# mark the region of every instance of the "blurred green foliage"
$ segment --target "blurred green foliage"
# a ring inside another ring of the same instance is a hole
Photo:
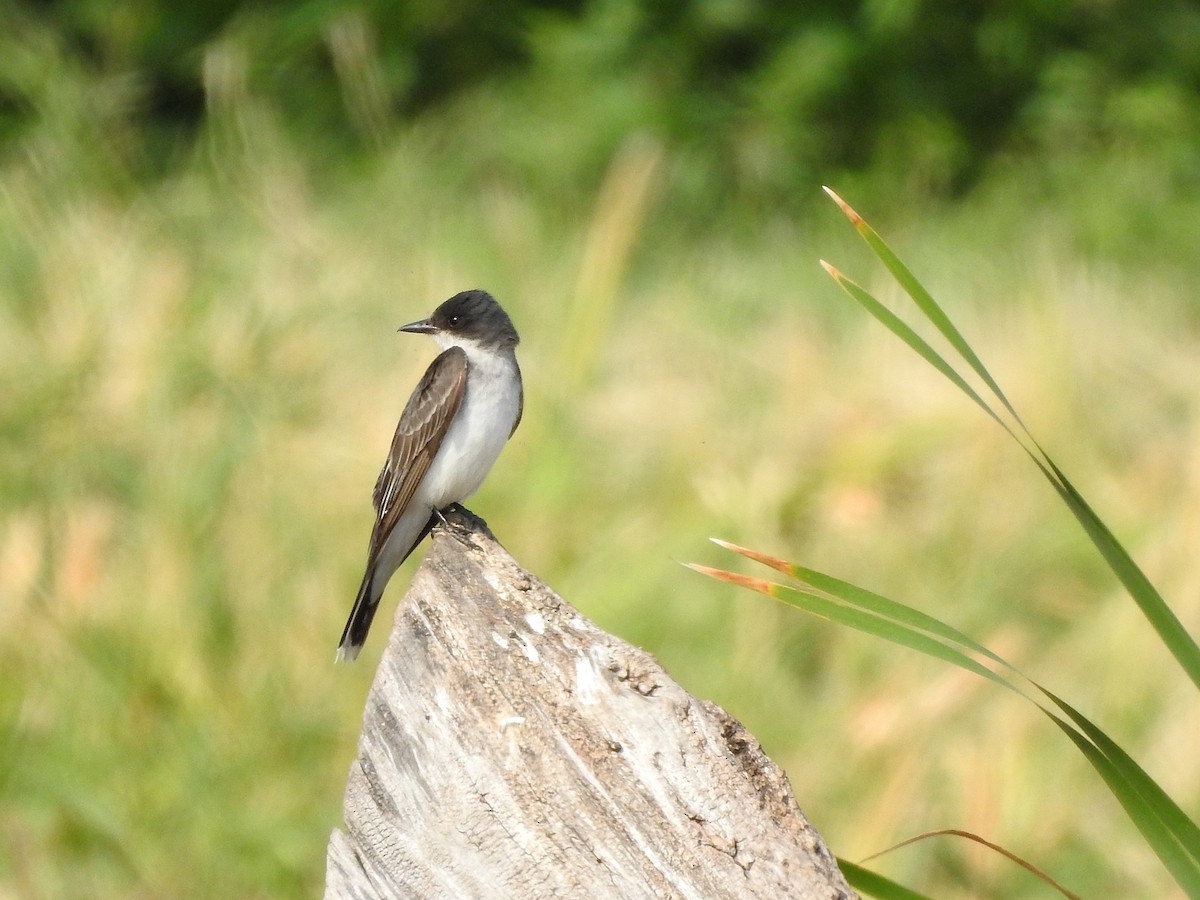
[[[1154,148],[1190,178],[1198,173],[1192,148],[1200,137],[1200,6],[1181,0],[1086,2],[1075,0],[969,3],[952,0],[822,0],[795,5],[736,0],[592,0],[440,0],[430,3],[394,3],[383,0],[181,4],[159,0],[72,0],[44,5],[10,0],[9,26],[54,36],[62,56],[91,77],[121,82],[122,98],[106,113],[134,126],[146,145],[131,149],[146,170],[158,173],[194,137],[221,92],[246,90],[279,110],[293,132],[338,154],[376,147],[389,123],[439,110],[484,92],[502,120],[478,115],[478,165],[512,167],[557,189],[588,182],[631,127],[647,130],[677,147],[691,169],[683,193],[694,206],[718,196],[760,200],[806,187],[820,172],[879,170],[894,183],[954,195],[974,185],[997,157],[1012,153],[1070,155],[1117,144]],[[0,69],[0,146],[10,148],[32,121],[48,113],[43,75],[9,62]],[[463,135],[470,135],[474,108],[467,103]],[[497,92],[510,101],[495,107]]]

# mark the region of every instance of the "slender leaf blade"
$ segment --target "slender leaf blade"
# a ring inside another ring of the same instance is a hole
[[[946,644],[920,630],[847,604],[829,598],[806,588],[784,585],[705,566],[687,563],[687,567],[702,574],[759,592],[819,617],[889,641],[893,643],[957,666],[996,683],[1026,698],[1031,699],[1005,678],[954,647]]]
[[[1061,487],[1059,492],[1066,504],[1161,639],[1197,687],[1200,688],[1200,647],[1128,552],[1057,466],[1047,457]]]
[[[837,203],[872,250],[926,317],[986,384],[1024,430],[1025,426],[998,384],[945,312],[928,291],[875,230],[837,194],[826,186],[824,191]]]
[[[980,643],[954,627],[924,612],[850,583],[818,571],[795,565],[793,576],[802,582],[836,597],[844,602],[863,608],[956,644],[966,649],[987,657],[1015,673],[1020,674],[1015,667]]]
[[[925,895],[901,885],[885,877],[839,857],[836,862],[850,886],[858,891],[881,900],[932,900]]]
[[[767,565],[847,604],[858,607],[925,632],[988,658],[1022,678],[1027,678],[1015,666],[963,632],[944,622],[917,609],[833,576],[712,537],[713,542],[726,549]]]
[[[992,418],[1003,425],[997,415],[975,390],[963,379],[955,369],[906,323],[863,288],[830,264],[822,260],[821,264],[840,287],[869,313],[961,390]]]
[[[1067,722],[995,672],[922,630],[929,619],[946,639],[958,644],[957,630],[922,613],[845,582],[764,554],[747,553],[800,578],[813,575],[810,586],[799,588],[700,566],[690,566],[698,571],[750,588],[806,611],[959,666],[1003,686],[1029,700],[1076,744],[1152,849],[1188,896],[1200,900],[1200,841],[1199,828],[1131,758],[1099,728],[1063,700],[1034,681],[1029,682],[1070,718]],[[885,617],[896,612],[919,623],[913,626]],[[984,655],[1020,674],[999,656],[983,648]],[[835,600],[812,591],[832,589]],[[978,643],[962,634],[968,648],[973,649]],[[865,601],[867,609],[856,604]],[[871,609],[884,610],[878,615]]]
[[[1180,887],[1193,900],[1200,900],[1200,865],[1180,843],[1138,791],[1130,784],[1107,756],[1083,734],[1049,711],[1043,711],[1077,746],[1108,786],[1111,792]]]
[[[1114,741],[1101,729],[1067,702],[1035,681],[1033,685],[1062,710],[1109,761],[1120,774],[1145,800],[1153,812],[1198,864],[1200,864],[1200,828],[1150,776]]]
[[[925,315],[988,386],[1011,415],[1031,444],[1032,449],[935,350],[909,326],[853,281],[825,262],[821,263],[848,294],[969,397],[1016,440],[1048,479],[1170,651],[1195,685],[1200,689],[1200,647],[1130,555],[1035,439],[982,362],[926,289],[868,223],[839,196],[826,186],[825,191],[839,206],[860,234]]]
[[[1044,871],[1029,861],[1000,845],[972,832],[960,829],[939,829],[914,836],[876,853],[864,860],[866,862],[907,846],[936,837],[956,837],[968,840],[986,847],[1010,860],[1053,888],[1069,900],[1082,900],[1078,896],[1066,888]]]

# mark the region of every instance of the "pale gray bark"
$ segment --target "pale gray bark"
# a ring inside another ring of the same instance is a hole
[[[853,898],[828,849],[798,808],[786,778],[745,729],[718,706],[691,698],[649,655],[600,630],[513,560],[477,518],[456,510],[449,515],[456,534],[440,529],[401,606],[366,704],[358,758],[351,767],[344,803],[345,832],[334,830],[328,849],[326,898],[588,898]]]

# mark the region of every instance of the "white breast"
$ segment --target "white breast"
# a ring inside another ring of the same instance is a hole
[[[456,416],[419,490],[420,498],[436,509],[452,503],[463,501],[477,490],[495,462],[512,431],[520,406],[520,377],[515,358],[511,351],[500,353],[484,351],[472,345],[462,344],[470,364],[465,394]]]

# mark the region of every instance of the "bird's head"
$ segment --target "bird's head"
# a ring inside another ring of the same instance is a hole
[[[515,347],[519,341],[519,336],[509,316],[490,294],[482,290],[471,290],[459,293],[442,303],[429,318],[403,325],[399,331],[431,335],[443,349],[453,346],[473,345],[485,349],[501,349]]]

